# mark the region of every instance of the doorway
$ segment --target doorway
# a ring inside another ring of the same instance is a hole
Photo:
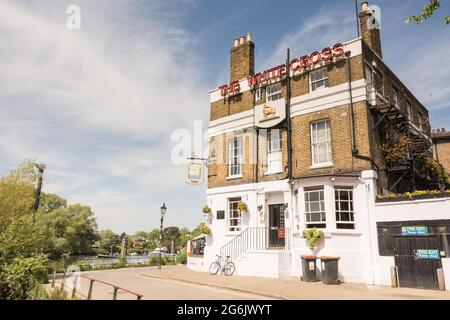
[[[400,287],[405,287],[427,289],[439,289],[437,269],[442,268],[441,258],[439,248],[439,242],[436,236],[402,236],[394,238],[394,249],[395,263],[398,270],[398,279]]]
[[[269,237],[269,249],[285,249],[285,221],[284,212],[283,207],[284,209],[284,204],[275,204],[273,205],[269,205],[269,231],[268,229]]]

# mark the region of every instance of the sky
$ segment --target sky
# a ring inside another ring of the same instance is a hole
[[[4,175],[27,159],[47,164],[43,191],[60,194],[72,203],[88,204],[96,215],[99,228],[131,233],[141,230],[151,230],[159,225],[160,207],[164,201],[168,207],[164,224],[192,228],[204,220],[201,210],[205,202],[206,185],[192,186],[185,183],[185,165],[172,162],[172,151],[176,143],[171,135],[178,130],[193,132],[195,121],[202,121],[204,131],[209,117],[209,90],[229,81],[229,51],[236,37],[252,32],[256,48],[256,69],[261,70],[284,63],[286,49],[290,47],[292,56],[301,56],[337,42],[343,42],[356,37],[354,0],[317,1],[285,1],[253,0],[242,1],[174,0],[136,0],[130,1],[108,0],[0,0],[0,174]],[[440,11],[423,25],[405,25],[404,19],[420,12],[426,0],[411,0],[403,1],[375,0],[370,3],[381,7],[381,28],[384,60],[399,77],[429,109],[432,127],[450,129],[450,28],[443,24],[443,16],[450,13],[450,1],[443,1]],[[67,7],[75,5],[81,9],[80,29],[67,29]]]

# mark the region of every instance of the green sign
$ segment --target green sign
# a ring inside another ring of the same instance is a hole
[[[428,235],[428,227],[424,226],[405,226],[407,227],[402,227],[402,235]]]
[[[439,250],[422,249],[418,249],[417,251],[416,249],[416,257],[419,259],[440,259],[440,254]]]

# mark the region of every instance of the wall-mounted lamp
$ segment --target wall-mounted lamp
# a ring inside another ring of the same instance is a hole
[[[262,211],[263,207],[263,205],[258,205],[257,207],[258,211]]]

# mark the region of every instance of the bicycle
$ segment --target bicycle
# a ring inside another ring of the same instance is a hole
[[[215,275],[221,270],[225,275],[230,276],[235,272],[235,267],[234,263],[230,260],[230,256],[226,256],[226,258],[223,268],[221,263],[223,259],[222,256],[216,255],[217,256],[217,260],[210,265],[209,271],[211,275]]]

